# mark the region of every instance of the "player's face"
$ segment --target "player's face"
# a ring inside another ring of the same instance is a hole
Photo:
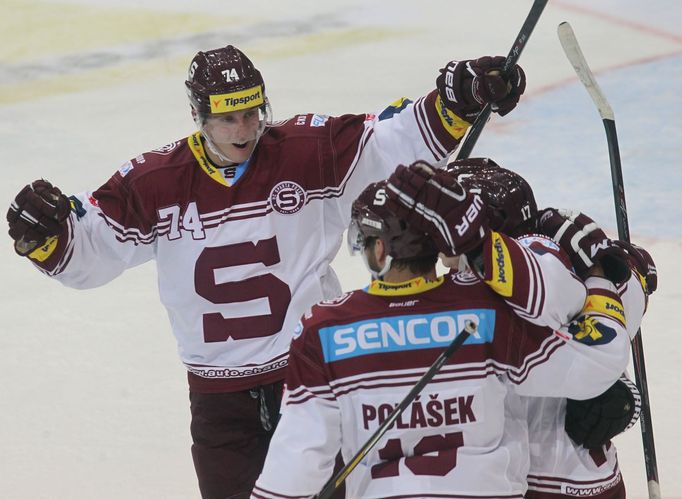
[[[262,116],[258,107],[242,110],[215,114],[205,117],[203,132],[208,135],[215,146],[219,148],[222,153],[233,161],[240,163],[248,159],[253,151],[261,125]]]

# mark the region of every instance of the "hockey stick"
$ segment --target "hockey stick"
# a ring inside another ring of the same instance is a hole
[[[356,454],[338,473],[327,482],[318,496],[318,499],[329,499],[336,489],[340,487],[347,477],[357,466],[407,407],[433,378],[445,363],[477,329],[477,325],[471,321],[467,321],[464,328],[441,354],[405,397]]]
[[[630,238],[622,172],[614,115],[612,109],[597,82],[586,61],[570,24],[564,22],[558,25],[558,35],[563,48],[576,73],[594,102],[602,119],[605,129],[609,153],[614,200],[615,204],[618,233],[620,239],[629,242]],[[640,329],[632,342],[632,352],[636,383],[642,398],[642,403],[640,421],[647,479],[650,499],[660,499],[661,495],[658,474],[648,389],[641,333]]]
[[[505,75],[508,75],[516,64],[546,5],[549,0],[534,0],[533,4],[526,18],[506,59],[502,70]],[[486,104],[473,123],[458,150],[456,159],[464,159],[469,157],[482,131],[490,116],[492,109],[490,104]]]

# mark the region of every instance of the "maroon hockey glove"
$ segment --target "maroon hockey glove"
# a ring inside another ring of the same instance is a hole
[[[418,161],[408,167],[400,165],[388,179],[386,207],[413,228],[425,232],[431,236],[440,252],[449,256],[463,254],[479,248],[489,233],[485,212],[481,198],[465,190],[456,180],[455,176],[443,170],[436,170],[427,163]]]
[[[36,248],[44,244],[49,237],[59,235],[63,229],[64,223],[70,212],[70,203],[67,197],[57,188],[43,179],[37,180],[23,188],[12,203],[7,213],[7,220],[9,224],[9,234],[15,242],[15,251],[21,256],[26,256]]]
[[[657,290],[657,270],[654,262],[648,251],[641,247],[634,244],[618,240],[613,242],[623,249],[627,254],[631,266],[644,278],[646,286],[646,293],[650,295]]]
[[[635,385],[627,379],[621,378],[602,394],[594,398],[586,400],[567,400],[565,420],[565,431],[573,441],[587,449],[597,449],[608,443],[610,439],[626,430],[636,422],[640,414],[641,397]]]
[[[601,264],[606,278],[617,284],[624,282],[630,277],[629,259],[626,251],[607,236],[590,217],[582,213],[548,208],[538,213],[538,231],[554,240],[568,255],[576,273],[581,279],[587,279],[592,268],[597,264]]]
[[[474,60],[452,61],[442,68],[436,82],[437,89],[447,108],[468,122],[472,123],[486,104],[491,104],[492,110],[503,116],[510,112],[517,104],[521,95],[525,91],[526,81],[525,74],[520,66],[515,65],[508,77],[503,76],[501,72],[505,62],[505,58],[501,56],[491,57],[487,56]]]

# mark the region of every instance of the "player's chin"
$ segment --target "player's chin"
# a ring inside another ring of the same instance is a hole
[[[234,161],[241,163],[249,158],[253,151],[255,147],[256,141],[252,140],[241,143],[232,143],[224,145],[223,149],[227,156]]]

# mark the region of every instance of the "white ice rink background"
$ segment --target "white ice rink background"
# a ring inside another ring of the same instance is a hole
[[[70,194],[100,186],[126,159],[189,134],[193,129],[183,85],[187,64],[196,51],[233,43],[246,51],[263,74],[276,119],[300,112],[338,113],[378,111],[400,96],[417,97],[431,90],[438,68],[450,59],[495,54],[506,55],[531,4],[530,0],[424,1],[405,0],[279,1],[80,0],[64,1],[0,0],[0,206],[7,206],[17,191],[32,179],[45,177]],[[103,288],[78,292],[46,279],[14,254],[8,236],[0,235],[0,499],[163,498],[198,498],[189,449],[189,414],[186,382],[166,317],[157,297],[155,269],[151,263],[132,270]],[[484,131],[473,155],[488,155],[525,176],[534,187],[540,206],[580,207],[615,235],[615,221],[607,150],[600,118],[562,53],[555,31],[558,23],[569,20],[616,114],[632,239],[649,248],[659,266],[660,284],[642,328],[663,497],[682,498],[682,431],[679,422],[682,400],[679,384],[681,273],[677,263],[682,246],[682,176],[678,149],[682,138],[682,3],[678,0],[551,0],[520,61],[528,74],[528,89],[518,108],[506,118],[494,117]],[[638,426],[615,440],[630,498],[646,498],[646,481]],[[366,284],[361,262],[351,261],[343,248],[334,265],[346,289]]]

